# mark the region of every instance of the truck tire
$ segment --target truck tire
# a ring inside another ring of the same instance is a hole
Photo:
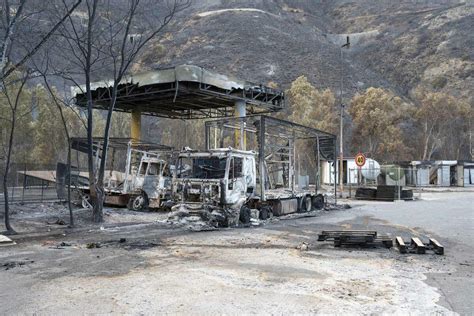
[[[240,210],[240,214],[239,218],[240,222],[244,224],[248,224],[250,223],[251,215],[251,209],[248,207],[244,205],[245,206],[242,206]]]
[[[322,194],[318,194],[312,198],[312,206],[313,210],[319,210],[323,208],[324,206],[324,196]]]
[[[265,220],[271,217],[272,210],[270,206],[263,206],[260,210],[259,215],[259,219],[264,220]]]

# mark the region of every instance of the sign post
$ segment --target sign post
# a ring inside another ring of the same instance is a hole
[[[355,162],[358,167],[358,185],[360,185],[361,173],[361,168],[365,165],[366,161],[366,158],[364,154],[359,152],[355,157]]]

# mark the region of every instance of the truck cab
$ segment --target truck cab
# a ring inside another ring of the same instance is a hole
[[[180,153],[176,167],[175,188],[175,192],[180,202],[185,203],[204,203],[216,206],[229,207],[240,207],[246,200],[255,195],[256,183],[255,153],[251,151],[236,150],[231,148],[222,148],[202,152],[192,151],[185,151]]]
[[[158,208],[161,206],[161,202],[170,195],[171,182],[172,180],[170,169],[168,162],[155,156],[144,154],[141,159],[138,168],[132,178],[130,185],[130,197],[128,205],[128,208],[134,210],[142,210],[148,207],[151,208]]]

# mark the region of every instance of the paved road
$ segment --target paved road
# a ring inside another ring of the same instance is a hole
[[[423,193],[421,201],[401,202],[368,202],[359,201],[350,203],[356,207],[342,215],[350,222],[355,222],[354,218],[368,216],[387,221],[393,225],[400,225],[435,236],[446,248],[446,256],[456,268],[455,273],[441,274],[429,274],[427,283],[438,288],[443,295],[443,300],[441,304],[463,315],[474,315],[474,282],[473,278],[474,272],[474,192],[446,192],[444,193]],[[327,220],[341,221],[342,216],[331,216]]]
[[[155,222],[139,225],[133,217],[156,216],[146,213],[114,212],[107,217],[109,222],[104,228],[86,226],[63,235],[61,230],[41,241],[16,236],[19,246],[0,253],[1,262],[33,260],[32,264],[6,271],[0,271],[0,283],[13,284],[11,291],[0,294],[1,301],[7,302],[0,311],[49,312],[86,310],[100,305],[104,313],[131,311],[130,307],[181,313],[213,310],[206,306],[197,309],[196,302],[209,303],[215,311],[232,313],[250,311],[257,306],[269,313],[317,313],[403,313],[408,311],[417,314],[446,312],[433,304],[438,295],[432,289],[437,288],[442,297],[439,304],[462,315],[472,315],[474,286],[472,279],[474,258],[473,209],[474,193],[424,193],[420,202],[351,202],[354,207],[349,210],[327,212],[320,216],[278,221],[268,225],[252,229],[230,229],[199,233],[186,232]],[[403,255],[383,249],[353,251],[333,248],[329,243],[317,243],[317,233],[323,229],[369,229],[407,237],[411,235],[433,236],[446,246],[446,256],[426,255]],[[59,250],[48,248],[48,242],[58,243],[62,241],[69,242],[74,246]],[[303,241],[308,242],[311,248],[307,253],[301,253],[294,248]],[[85,249],[84,244],[97,241],[108,245],[99,249]],[[424,282],[422,273],[430,272],[431,266],[447,273],[430,273]],[[361,301],[352,295],[376,297],[374,302]],[[233,304],[222,304],[222,297],[233,299]],[[123,226],[111,222],[111,218],[120,218]],[[35,219],[44,226],[45,218]],[[126,237],[126,243],[120,243],[118,239]],[[117,307],[118,303],[131,305]]]

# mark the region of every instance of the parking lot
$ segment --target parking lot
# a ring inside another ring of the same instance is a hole
[[[72,230],[54,224],[43,228],[40,224],[55,218],[48,209],[32,217],[30,223],[38,223],[34,231],[15,237],[18,245],[2,248],[0,254],[0,283],[10,285],[0,295],[0,314],[102,313],[156,314],[160,312],[224,314],[251,313],[414,313],[469,314],[473,310],[474,286],[472,279],[474,228],[473,192],[444,192],[440,193],[423,193],[422,200],[406,202],[347,201],[353,208],[319,213],[315,216],[273,221],[258,227],[228,229],[197,233],[165,224],[163,213],[135,213],[124,210],[110,210],[106,212],[106,223],[101,226],[80,225]],[[429,238],[434,237],[445,246],[445,255],[425,254],[399,254],[396,249],[335,248],[330,242],[317,242],[317,232],[330,229],[355,229],[374,230],[394,236]],[[25,210],[20,216],[29,217]],[[59,211],[66,219],[67,212]]]

